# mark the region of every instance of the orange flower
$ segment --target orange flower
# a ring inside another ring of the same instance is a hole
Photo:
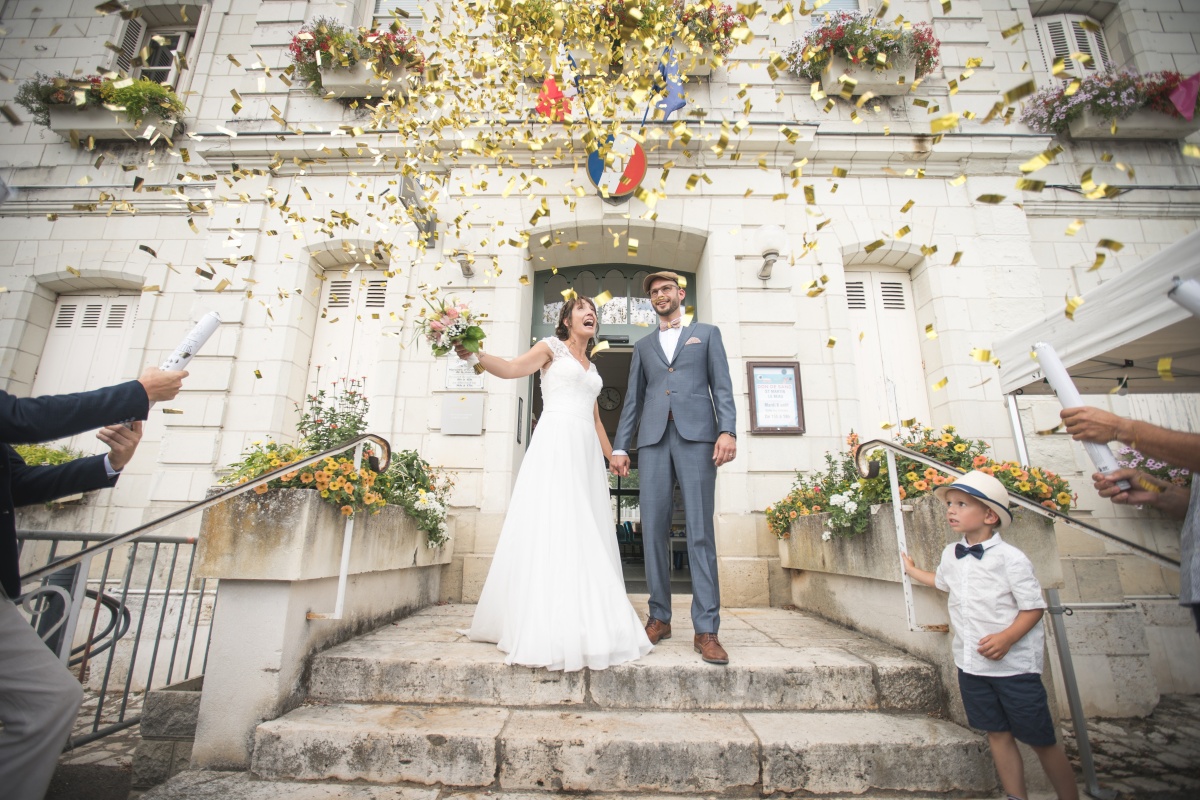
[[[297,474],[295,471],[283,475],[281,480],[285,482],[289,482],[296,478]]]
[[[354,471],[354,467],[352,463],[348,461],[344,461],[341,465],[341,469],[342,473],[347,475]]]
[[[341,507],[341,514],[344,516],[351,516],[354,512],[353,507],[349,505],[345,505]]]
[[[994,475],[994,468],[990,466],[984,466],[980,467],[979,471],[989,475]]]
[[[907,497],[907,493],[904,487],[899,487],[899,490],[900,498],[903,499]]]
[[[797,512],[793,510],[793,511],[789,512],[789,518],[794,520],[797,516]]]
[[[923,492],[929,490],[929,484],[924,480],[918,480],[913,485],[914,490]]]
[[[268,485],[264,484],[254,487],[254,492],[257,494],[265,494],[268,490]]]
[[[813,505],[811,509],[813,513],[817,513],[821,511],[821,506],[817,505]]]
[[[930,479],[934,478],[938,474],[936,469],[932,467],[928,467],[923,473],[925,478]]]
[[[1041,503],[1042,506],[1053,510],[1057,510],[1056,504],[1051,500],[1046,500]]]
[[[940,486],[948,482],[947,478],[940,475],[935,475],[932,479],[933,484],[936,486]]]
[[[319,470],[313,475],[317,482],[328,482],[331,477],[327,471],[323,470]]]
[[[305,484],[311,483],[313,480],[313,476],[310,472],[306,472],[300,475],[300,481]]]
[[[979,455],[974,457],[972,464],[974,467],[978,468],[986,464],[988,460],[986,456]]]

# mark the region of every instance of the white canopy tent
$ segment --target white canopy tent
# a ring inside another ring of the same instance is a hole
[[[1200,320],[1167,296],[1177,279],[1200,279],[1200,231],[1195,232],[1146,260],[1140,265],[1086,292],[1071,321],[1061,311],[1016,331],[994,345],[993,355],[999,358],[1002,393],[1050,394],[1050,387],[1044,382],[1038,361],[1029,356],[1035,342],[1051,343],[1082,394],[1107,394],[1124,381],[1129,392],[1154,393],[1200,393]],[[1159,359],[1170,357],[1172,381],[1159,375]]]

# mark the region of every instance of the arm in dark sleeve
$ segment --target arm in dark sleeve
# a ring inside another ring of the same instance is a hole
[[[640,348],[634,347],[631,359],[630,373],[628,378],[626,395],[616,434],[613,441],[613,449],[628,452],[632,446],[634,434],[639,420],[645,391],[646,381],[640,362]]]
[[[117,477],[109,478],[104,463],[104,455],[82,458],[60,465],[28,466],[13,449],[5,445],[4,449],[11,480],[11,489],[14,507],[48,502],[64,496],[110,487],[116,484]]]
[[[711,392],[714,402],[718,432],[728,432],[736,435],[736,413],[728,360],[723,344],[723,340],[719,328],[714,327],[707,350],[708,358],[708,368]]]
[[[145,389],[135,380],[114,386],[80,393],[29,398],[18,398],[0,390],[0,441],[9,444],[37,443],[73,435],[105,426],[135,419],[147,419],[149,402]]]

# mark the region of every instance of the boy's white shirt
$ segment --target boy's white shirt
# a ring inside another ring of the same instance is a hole
[[[1003,541],[997,532],[982,544],[985,552],[980,560],[969,554],[961,559],[956,557],[954,543],[945,548],[935,575],[936,587],[949,593],[948,607],[953,638],[953,654],[956,665],[966,673],[984,676],[1008,676],[1029,673],[1041,673],[1043,666],[1044,632],[1040,622],[1015,644],[1001,660],[990,660],[978,652],[979,640],[987,635],[1001,632],[1011,626],[1019,611],[1047,608],[1030,559],[1021,550]],[[967,546],[965,538],[959,542]]]

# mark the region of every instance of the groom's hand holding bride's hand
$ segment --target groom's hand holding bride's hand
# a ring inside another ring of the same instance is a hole
[[[733,460],[736,456],[736,439],[732,436],[726,433],[722,433],[714,444],[713,459],[715,466],[719,467]]]
[[[619,477],[627,477],[629,473],[629,457],[626,455],[612,455],[609,459],[609,468],[611,473]]]

